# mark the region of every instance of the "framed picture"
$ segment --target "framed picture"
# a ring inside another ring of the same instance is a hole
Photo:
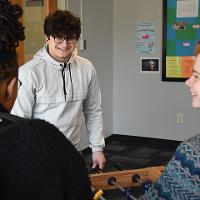
[[[140,61],[141,65],[140,63],[140,71],[143,72],[150,72],[150,73],[154,72],[158,72],[160,71],[159,62],[159,58],[141,58]]]
[[[199,4],[200,2],[199,0],[191,0],[187,1],[175,0],[163,0],[163,41],[162,76],[162,81],[184,81],[192,75],[192,70],[194,63],[194,52],[196,44],[200,41],[200,16],[199,12],[200,8]]]
[[[44,6],[44,0],[26,0],[26,7],[39,7]]]

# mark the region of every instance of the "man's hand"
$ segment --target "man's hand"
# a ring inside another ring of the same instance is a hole
[[[94,168],[98,166],[100,166],[98,167],[102,170],[104,168],[106,160],[104,155],[102,151],[96,151],[98,152],[93,152],[92,155],[93,165],[92,163],[92,168]]]

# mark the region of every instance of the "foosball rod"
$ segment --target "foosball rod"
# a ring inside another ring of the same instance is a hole
[[[101,190],[100,190],[96,192],[94,197],[93,200],[106,200],[103,196],[102,198],[103,191]],[[95,188],[93,187],[91,187],[92,192],[95,192]],[[100,195],[100,191],[102,191],[101,193]]]
[[[141,184],[142,185],[143,185],[145,193],[146,192],[147,192],[151,186],[152,182],[153,181],[147,180],[146,182],[142,182],[140,178],[140,175],[138,174],[134,174],[132,177],[132,179],[133,183],[137,183],[137,182]]]
[[[112,186],[113,186],[113,185],[125,194],[126,194],[126,190],[118,184],[115,177],[109,177],[108,182],[109,185]],[[137,200],[135,197],[130,194],[128,194],[129,199],[133,200]]]

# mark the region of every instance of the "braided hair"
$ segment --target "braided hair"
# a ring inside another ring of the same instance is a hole
[[[25,39],[24,30],[24,28],[22,24],[18,19],[22,16],[23,12],[22,8],[18,5],[16,4],[14,5],[9,2],[9,0],[0,0],[0,80],[4,79],[10,75],[12,71],[12,69],[17,67],[18,64],[17,61],[16,47],[19,45],[19,41],[21,41]]]

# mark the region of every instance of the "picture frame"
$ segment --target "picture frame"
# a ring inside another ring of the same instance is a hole
[[[156,73],[160,72],[160,62],[159,58],[154,58],[148,57],[150,58],[140,58],[140,71],[146,73]]]
[[[44,0],[26,0],[26,7],[40,7],[44,6]]]
[[[163,40],[162,63],[162,81],[177,81],[182,82],[188,79],[192,74],[192,70],[194,63],[195,58],[194,57],[194,52],[196,44],[200,39],[200,28],[199,1],[190,1],[168,0],[163,0]]]

